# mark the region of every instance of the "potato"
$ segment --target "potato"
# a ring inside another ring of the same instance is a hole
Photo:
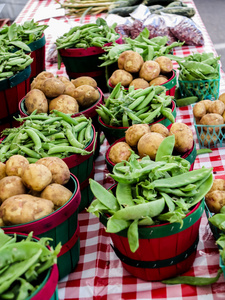
[[[206,113],[210,112],[209,111],[210,105],[211,107],[212,101],[207,99],[206,100],[202,100],[198,102],[200,103],[200,102],[204,104],[206,108]]]
[[[43,80],[50,78],[54,78],[54,77],[53,73],[47,71],[43,71],[39,73],[35,78],[36,79],[42,79],[40,80],[45,79]]]
[[[65,84],[65,89],[63,93],[64,95],[68,95],[72,97],[74,97],[75,86],[74,85],[67,77],[63,76],[60,76],[57,78]]]
[[[142,78],[136,78],[128,85],[130,86],[134,86],[135,89],[144,89],[148,87],[149,87],[149,83],[145,80]]]
[[[97,89],[89,85],[84,85],[77,87],[74,92],[74,98],[77,100],[78,104],[84,108],[87,108],[94,104],[99,98],[100,97],[99,92]]]
[[[124,59],[124,69],[128,72],[132,73],[136,73],[139,72],[140,69],[144,62],[142,57],[138,52],[134,52],[134,51],[127,54]]]
[[[213,184],[209,192],[207,193],[209,193],[216,190],[220,190],[223,191],[221,190],[225,191],[225,180],[220,178],[216,179],[214,179],[213,182]]]
[[[57,79],[58,79],[64,83],[65,84],[69,83],[70,82],[69,78],[68,78],[65,76],[58,76]]]
[[[200,124],[203,125],[219,125],[224,124],[224,120],[222,116],[218,114],[214,113],[209,113],[205,115],[200,119]],[[213,132],[213,127],[208,127],[208,132],[211,133]],[[215,126],[215,132],[218,132],[220,128],[218,127],[217,129]],[[203,127],[204,130],[207,131],[207,127]]]
[[[184,123],[173,123],[170,129],[170,134],[174,134],[175,136],[175,142],[174,149],[179,153],[184,153],[192,148],[193,144],[193,134],[191,129]]]
[[[79,112],[79,105],[76,99],[68,95],[61,95],[53,99],[49,102],[49,112],[50,112],[55,109],[56,110],[60,111],[66,114],[74,114],[78,112]]]
[[[164,138],[160,133],[155,132],[151,132],[143,135],[138,142],[137,146],[138,152],[138,153],[141,158],[145,156],[149,156],[152,160],[155,160],[156,154],[159,147]]]
[[[115,144],[111,147],[111,148],[109,152],[109,159],[115,164],[120,162],[124,160],[128,160],[131,154],[131,150],[132,150],[130,146],[125,142],[119,142]]]
[[[6,165],[2,162],[0,162],[0,180],[5,177],[6,177]]]
[[[150,81],[149,85],[151,86],[152,85],[159,85],[163,84],[168,81],[168,78],[166,76],[160,75],[154,79]]]
[[[53,202],[55,209],[56,209],[64,205],[72,196],[72,192],[68,189],[60,184],[54,183],[53,183],[49,185],[42,191],[41,196],[41,198],[47,199]]]
[[[5,224],[2,218],[0,216],[0,227],[6,226],[5,225]]]
[[[193,114],[195,118],[202,118],[206,113],[206,107],[203,102],[204,101],[199,101],[201,102],[196,103],[193,108]]]
[[[151,124],[150,130],[151,132],[155,132],[159,133],[163,136],[166,137],[170,135],[168,134],[170,134],[168,129],[167,127],[160,123],[156,123],[152,125]]]
[[[5,166],[6,166],[6,170],[5,170],[7,175],[10,176],[17,176],[21,177],[22,174],[25,167],[29,165],[29,162],[24,156],[20,155],[13,155],[7,160]]]
[[[95,79],[91,77],[87,76],[81,76],[75,79],[72,79],[71,82],[75,87],[76,88],[82,85],[89,85],[95,88],[97,88],[97,83]]]
[[[57,157],[45,157],[40,159],[35,163],[37,164],[41,164],[45,166],[51,171],[52,177],[52,183],[57,183],[63,185],[67,183],[69,181],[70,177],[70,171],[66,163],[61,159]]]
[[[225,105],[225,92],[221,94],[220,95],[218,99],[219,100],[223,102]]]
[[[41,90],[37,89],[31,89],[25,96],[25,105],[28,113],[30,114],[35,110],[37,110],[37,113],[47,113],[48,111],[48,102],[46,98],[44,93]]]
[[[16,195],[6,199],[0,207],[0,216],[3,220],[6,225],[13,225],[26,223],[34,221],[48,215],[54,211],[54,204],[49,200],[36,197],[26,194],[22,194],[20,195]]]
[[[124,62],[126,55],[130,54],[128,53],[132,53],[135,51],[129,50],[123,52],[119,55],[118,62],[118,68],[120,69],[124,69]]]
[[[0,180],[0,201],[2,202],[6,200],[8,198],[12,196],[26,193],[26,188],[23,183],[21,178],[17,176],[6,176]]]
[[[225,110],[224,113],[223,112],[222,116],[225,124]]]
[[[125,133],[125,137],[126,143],[132,147],[136,146],[140,138],[145,134],[150,132],[150,128],[148,124],[134,124],[127,129]]]
[[[33,80],[31,83],[31,90],[34,89],[41,89],[42,86],[45,80],[49,78],[54,78],[54,75],[50,72],[46,71],[42,71],[44,72],[39,73]]]
[[[43,83],[41,87],[42,92],[44,93],[47,98],[54,98],[60,96],[58,95],[62,95],[65,89],[65,84],[60,80],[56,78],[47,78]]]
[[[122,70],[118,69],[120,70],[115,70],[112,74],[110,78],[110,83],[114,86],[121,82],[121,85],[125,87],[130,85],[129,84],[132,82],[133,78],[133,76],[128,72],[124,70]]]
[[[219,213],[221,208],[225,205],[225,191],[217,190],[211,192],[206,194],[205,197],[205,201],[210,211],[214,213]]]
[[[215,100],[214,102],[213,100],[209,108],[208,112],[211,113],[216,113],[222,115],[225,109],[225,105],[222,101],[218,100]]]
[[[160,68],[160,73],[165,74],[172,72],[173,68],[173,64],[171,60],[168,57],[164,56],[160,56],[156,58],[155,61],[159,64]]]
[[[37,191],[41,191],[48,185],[52,182],[52,174],[50,170],[44,165],[34,163],[36,164],[29,164],[24,170],[21,177],[24,184],[28,189],[31,189]]]
[[[144,62],[141,68],[139,73],[139,77],[140,77],[146,80],[146,81],[150,81],[159,76],[160,72],[160,67],[158,63],[154,61],[148,61]]]
[[[200,136],[201,140],[203,143],[205,147],[213,146],[217,143],[218,139],[217,135],[213,134],[209,134],[205,132],[202,132]]]

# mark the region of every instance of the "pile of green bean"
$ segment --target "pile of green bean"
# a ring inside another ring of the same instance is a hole
[[[167,45],[168,37],[164,36],[160,36],[149,39],[150,34],[149,30],[145,27],[143,31],[140,33],[138,37],[134,39],[128,38],[124,38],[125,44],[118,44],[114,42],[111,46],[105,46],[104,49],[106,53],[102,54],[102,55],[99,59],[105,61],[99,66],[107,66],[117,62],[120,54],[128,50],[132,50],[139,53],[143,58],[144,61],[152,60],[159,56],[163,56],[168,55],[172,60],[173,56],[169,54],[174,47],[178,47],[184,44],[180,42],[175,42],[170,45]]]
[[[56,246],[55,250],[51,249],[51,250],[46,247],[48,241],[45,237],[37,241],[32,240],[32,234],[23,240],[18,241],[16,235],[12,236],[6,235],[2,229],[0,229],[0,275],[1,273],[0,282],[0,299],[26,299],[34,293],[38,287],[37,283],[41,285],[43,278],[43,272],[44,272],[57,262],[57,256],[61,248],[60,243]]]
[[[0,80],[3,80],[10,77],[23,70],[30,65],[33,61],[33,59],[28,55],[23,52],[23,50],[19,50],[19,51],[13,53],[9,52],[0,51]]]
[[[175,140],[173,135],[164,139],[158,150],[158,154],[154,162],[147,156],[138,161],[139,157],[134,153],[131,154],[129,161],[124,161],[115,165],[113,169],[113,173],[109,175],[118,183],[116,187],[115,195],[106,189],[96,181],[90,179],[90,186],[93,193],[96,198],[89,207],[88,211],[99,217],[99,213],[104,214],[106,213],[112,216],[108,218],[106,231],[113,233],[120,232],[121,230],[128,229],[127,234],[131,251],[134,252],[139,248],[138,225],[148,225],[161,224],[165,222],[176,223],[183,225],[183,219],[186,215],[204,196],[210,189],[213,183],[212,168],[203,168],[189,172],[190,163],[180,157],[171,155]]]
[[[70,29],[68,33],[66,33],[62,36],[57,39],[56,42],[57,49],[80,48],[88,48],[93,46],[98,47],[103,47],[107,43],[112,42],[118,39],[119,35],[115,32],[114,27],[109,27],[104,19],[98,18],[95,23],[89,23],[81,26],[77,26]]]
[[[145,89],[136,89],[132,86],[127,90],[122,87],[120,82],[118,83],[111,93],[106,101],[105,105],[100,105],[96,111],[102,119],[105,124],[118,127],[122,126],[127,128],[133,124],[149,124],[155,121],[159,117],[164,117],[169,119],[173,123],[176,121],[172,113],[171,106],[172,100],[171,96],[166,95],[166,89],[161,86],[151,86]]]
[[[61,112],[54,110],[54,113],[48,115],[44,113],[36,114],[36,111],[27,117],[21,118],[17,118],[15,119],[23,124],[19,127],[15,128],[7,128],[2,131],[2,136],[5,136],[0,145],[0,161],[4,162],[13,155],[18,154],[25,156],[31,164],[41,158],[49,156],[56,156],[60,158],[64,158],[74,154],[88,155],[88,154],[92,153],[84,149],[93,138],[92,121],[84,116],[80,116],[73,118]]]
[[[185,87],[184,96],[198,96],[199,100],[207,99],[207,96],[213,95],[215,98],[219,91],[219,82],[218,80],[220,76],[220,71],[219,64],[220,56],[214,57],[214,53],[195,53],[186,57],[185,57],[183,61],[178,61],[180,73],[179,71],[179,83],[181,87],[181,92]],[[200,81],[199,83],[193,82],[192,84],[191,81]],[[186,83],[180,82],[181,81],[186,81]]]
[[[9,25],[4,25],[0,30],[0,46],[2,50],[7,51],[12,51],[16,48],[22,49],[26,51],[30,52],[30,48],[27,45],[41,38],[42,35],[44,31],[48,26],[49,25],[40,25],[36,22],[33,21],[35,20],[29,20],[31,21],[27,21],[20,25],[20,24],[13,23],[12,25],[8,26]]]

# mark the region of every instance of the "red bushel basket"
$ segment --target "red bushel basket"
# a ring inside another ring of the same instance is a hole
[[[0,98],[1,102],[0,123],[0,131],[6,128],[19,126],[19,123],[15,121],[14,116],[18,116],[19,112],[18,106],[20,99],[24,97],[28,91],[27,87],[29,83],[29,77],[31,73],[31,66],[28,67],[14,75],[6,79],[0,81]]]
[[[128,241],[126,229],[117,233],[109,233],[113,243],[113,248],[116,254],[121,261],[124,268],[135,277],[148,281],[160,281],[165,279],[174,277],[189,270],[194,261],[199,238],[199,227],[202,215],[204,211],[204,199],[191,210],[183,220],[183,226],[181,228],[179,223],[166,223],[161,225],[145,226],[140,226],[138,230],[139,232],[139,247],[135,253],[131,252]],[[100,220],[106,227],[107,221],[107,217],[103,214],[100,218]]]

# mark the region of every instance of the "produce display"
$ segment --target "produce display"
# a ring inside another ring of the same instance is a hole
[[[30,65],[33,61],[29,54],[25,54],[22,49],[15,52],[6,52],[1,49],[0,52],[0,81],[9,78],[14,75],[23,70]]]
[[[48,115],[44,113],[38,114],[34,113],[28,117],[15,119],[21,123],[21,126],[16,128],[7,128],[1,132],[4,138],[0,145],[0,161],[4,162],[13,155],[18,154],[25,156],[30,162],[35,162],[39,159],[48,156],[57,156],[60,158],[65,158],[75,153],[83,155],[90,154],[85,148],[93,138],[92,120],[82,116],[72,118],[68,115],[58,111],[54,110],[54,113]]]
[[[134,86],[131,86],[128,91],[124,89],[119,82],[115,87],[112,92],[106,100],[105,105],[101,105],[96,111],[102,119],[105,124],[118,127],[129,127],[130,125],[139,123],[142,124],[149,124],[155,121],[160,117],[164,117],[169,119],[174,124],[175,119],[172,113],[171,105],[172,103],[172,97],[167,95],[164,87],[160,86],[155,86],[153,85],[147,88],[143,89],[134,89]]]
[[[151,160],[155,160],[157,155],[157,151],[163,147],[165,147],[164,142],[161,146],[161,144],[170,134],[175,140],[174,144],[173,155],[176,154],[180,155],[190,150],[193,146],[194,141],[192,132],[190,128],[184,123],[173,123],[170,129],[169,129],[162,124],[157,123],[150,126],[146,124],[134,124],[128,128],[125,134],[125,140],[116,143],[111,146],[108,154],[110,161],[114,163],[114,164],[122,162],[124,160],[128,160],[131,155],[133,149],[141,158],[145,156],[149,156]]]
[[[107,190],[94,180],[90,180],[91,190],[96,198],[89,207],[88,211],[99,217],[99,214],[106,214],[108,219],[107,224],[106,231],[112,233],[116,233],[127,228],[128,241],[132,252],[135,252],[139,248],[138,226],[146,225],[161,224],[168,222],[179,222],[182,227],[183,219],[193,206],[199,202],[210,189],[213,181],[212,176],[212,169],[203,168],[189,172],[189,163],[185,160],[172,155],[172,151],[174,146],[170,136],[164,140],[164,145],[158,153],[155,161],[153,161],[147,156],[137,160],[138,156],[133,152],[128,161],[124,161],[115,165],[113,171],[110,175],[117,183],[114,194]]]
[[[57,256],[60,251],[62,245],[58,244],[55,249],[48,247],[48,239],[42,238],[39,240],[32,240],[32,234],[30,234],[26,237],[25,235],[20,236],[15,234],[14,236],[6,235],[3,230],[0,229],[0,238],[1,242],[0,247],[0,268],[1,272],[0,289],[0,295],[1,299],[27,299],[34,296],[35,291],[38,289],[50,268],[57,262]]]
[[[30,20],[25,22],[23,23],[25,24],[20,24],[14,23],[10,25],[6,25],[6,24],[1,28],[0,29],[0,46],[2,51],[4,52],[11,51],[18,48],[23,50],[26,51],[30,52],[29,44],[39,39],[40,39],[43,34],[45,29],[48,28],[48,25],[42,25],[37,22],[34,22],[34,20]]]
[[[66,76],[61,76],[55,77],[52,72],[43,71],[37,75],[34,79],[31,84],[31,90],[25,95],[24,99],[24,103],[28,114],[30,114],[37,109],[37,113],[49,113],[54,110],[57,110],[66,114],[74,114],[87,108],[91,106],[99,100],[100,94],[97,88],[97,83],[93,78],[86,76],[82,76],[76,79],[69,80]]]
[[[0,185],[0,200],[1,204],[0,209],[0,226],[21,224],[31,222],[41,218],[51,213],[55,210],[64,205],[72,196],[72,192],[64,186],[70,180],[70,172],[68,167],[64,161],[57,157],[47,157],[39,159],[36,163],[30,163],[23,155],[13,155],[7,160],[5,164],[0,163],[6,167],[2,167]]]

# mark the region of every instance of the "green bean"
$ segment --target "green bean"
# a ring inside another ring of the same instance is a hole
[[[27,159],[29,163],[36,163],[39,159],[31,157],[26,157],[26,159]]]
[[[34,148],[36,152],[37,150],[37,152],[41,149],[42,145],[41,140],[37,133],[33,130],[29,128],[25,129],[26,134],[27,133],[34,143],[35,147]]]
[[[161,110],[161,105],[160,107],[150,113],[149,114],[143,121],[142,119],[142,123],[146,124],[150,124],[160,112]]]
[[[202,148],[204,149],[198,149],[197,151],[197,155],[199,155],[208,153],[212,153],[213,151],[211,149],[207,148]]]
[[[141,103],[136,107],[136,111],[137,109],[138,111],[144,108],[148,105],[149,105],[149,104],[153,98],[155,94],[155,91],[154,90],[149,93],[149,94],[142,103]]]
[[[84,155],[88,155],[92,153],[91,151],[86,151],[85,149],[77,148],[79,147],[67,146],[57,146],[59,145],[55,146],[49,149],[48,154],[62,153],[66,152],[64,153],[74,153]]]
[[[77,140],[74,136],[71,130],[70,129],[66,129],[66,132],[65,133],[68,140],[70,144],[71,145],[75,147],[77,147],[83,149],[84,147],[84,145]]]
[[[138,227],[138,221],[137,219],[133,221],[130,225],[127,232],[128,241],[129,243],[130,249],[133,253],[137,250],[139,246],[139,242]]]
[[[186,284],[194,286],[203,286],[210,285],[217,282],[220,277],[220,276],[222,273],[223,272],[221,268],[220,268],[217,273],[216,277],[209,278],[205,277],[184,276],[178,276],[174,278],[163,280],[162,283],[167,284]]]
[[[19,148],[28,156],[33,158],[40,159],[41,157],[38,153],[30,149],[25,146],[21,146],[20,144]]]
[[[123,127],[129,127],[129,123],[127,114],[128,113],[124,112],[122,118],[122,123]]]
[[[170,109],[165,107],[161,107],[161,110],[160,110],[163,116],[168,119],[171,123],[174,123],[175,121],[175,119]]]
[[[128,108],[132,110],[136,108],[136,107],[142,103],[145,98],[145,95],[141,95],[143,96],[139,96],[139,97],[135,99],[136,100],[132,102],[128,107]]]
[[[63,132],[58,132],[47,136],[51,142],[53,140],[65,138],[65,136]]]
[[[131,186],[127,184],[119,183],[118,184],[116,190],[116,196],[118,203],[122,206],[133,206],[134,204],[132,194]]]
[[[78,136],[78,138],[77,138],[79,142],[79,143],[83,143],[84,142],[84,138],[86,130],[86,128],[83,128],[83,129],[79,131]]]
[[[75,118],[73,118],[66,114],[62,112],[55,110],[52,111],[57,115],[70,124],[75,125],[79,124],[78,123]]]
[[[92,127],[92,123],[90,121],[87,126],[84,134],[86,144],[87,143],[91,140]]]
[[[73,127],[74,131],[77,132],[78,132],[87,126],[88,122],[86,121],[87,122],[83,122],[79,123]]]
[[[172,155],[174,149],[175,141],[175,135],[171,135],[171,136],[166,137],[160,144],[159,146],[156,154],[155,161],[159,161],[163,160],[163,157],[167,155]]]
[[[109,124],[110,120],[109,116],[103,111],[99,109],[96,109],[96,111],[98,114],[102,119],[105,124]]]
[[[3,162],[5,161],[5,156],[10,147],[10,144],[5,144],[7,145],[3,145],[0,150],[0,161]]]

